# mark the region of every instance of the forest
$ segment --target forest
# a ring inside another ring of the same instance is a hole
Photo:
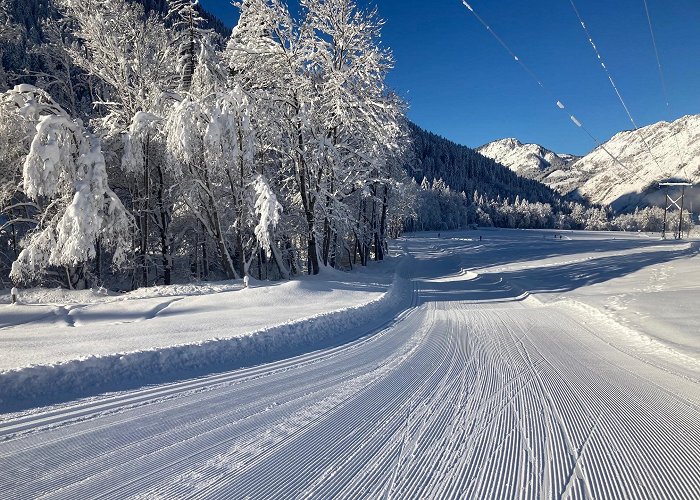
[[[411,198],[403,193],[410,184],[402,165],[409,142],[403,104],[386,85],[385,78],[393,63],[391,52],[379,43],[382,22],[374,11],[362,11],[350,0],[304,0],[299,18],[293,17],[284,3],[277,0],[248,0],[235,4],[240,10],[240,21],[227,38],[202,15],[194,0],[173,0],[156,5],[117,0],[35,2],[42,25],[33,27],[14,16],[18,9],[9,0],[3,0],[3,67],[34,67],[23,75],[1,72],[7,89],[0,97],[3,265],[14,283],[56,285],[77,288],[105,283],[123,289],[195,279],[255,277],[263,279],[286,278],[299,273],[317,274],[322,266],[346,268],[384,258],[389,231],[398,232],[413,208]],[[22,54],[16,47],[32,47],[25,66],[11,63]]]
[[[192,0],[0,0],[0,233],[0,280],[5,284],[60,286],[71,288],[102,286],[125,290],[158,284],[250,276],[260,279],[283,279],[304,273],[317,274],[324,266],[347,269],[385,258],[388,240],[407,230],[449,230],[480,225],[519,228],[658,230],[658,215],[647,210],[615,219],[607,209],[565,199],[544,185],[525,178],[473,150],[421,129],[405,117],[407,107],[385,83],[393,64],[392,52],[380,43],[382,21],[375,10],[363,10],[352,0],[302,0],[299,14],[293,17],[283,0],[245,0],[234,3],[241,16],[231,31]]]

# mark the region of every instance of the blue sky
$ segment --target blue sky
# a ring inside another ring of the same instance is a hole
[[[536,142],[558,152],[584,154],[596,146],[586,134],[571,123],[565,115],[458,0],[377,0],[359,1],[360,5],[377,5],[381,17],[386,21],[382,41],[393,50],[397,65],[388,78],[390,84],[410,104],[409,117],[422,127],[462,144],[475,147],[502,137],[516,137],[524,142]],[[601,142],[632,126],[595,56],[568,0],[471,0],[470,4],[541,79],[548,88]],[[658,73],[655,56],[642,0],[575,0],[577,8],[585,21],[638,126],[669,118]],[[700,2],[696,0],[646,0],[650,10],[674,119],[683,115],[700,113]],[[237,13],[227,0],[199,0],[202,5],[230,25],[235,24]]]

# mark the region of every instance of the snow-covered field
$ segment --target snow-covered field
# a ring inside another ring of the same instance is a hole
[[[7,371],[34,362],[58,368],[92,352],[103,356],[82,361],[95,368],[116,352],[132,352],[131,366],[143,363],[142,382],[151,373],[155,353],[189,352],[160,365],[173,371],[205,345],[207,355],[230,351],[229,338],[258,338],[250,333],[268,326],[266,341],[237,344],[237,364],[251,366],[8,415],[0,422],[0,498],[185,497],[397,497],[700,498],[700,309],[700,247],[698,242],[661,241],[651,236],[614,233],[487,230],[460,233],[418,234],[396,242],[404,257],[362,273],[339,274],[244,290],[217,289],[215,293],[180,292],[170,296],[85,298],[51,306],[1,306],[2,381],[17,388],[30,369]],[[295,356],[279,354],[290,344]],[[173,352],[169,343],[188,344]]]

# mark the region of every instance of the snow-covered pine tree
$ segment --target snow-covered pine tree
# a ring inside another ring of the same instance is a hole
[[[36,226],[22,242],[23,249],[12,266],[11,278],[19,283],[39,279],[52,265],[65,271],[66,284],[73,289],[86,286],[86,264],[95,257],[97,244],[112,251],[113,262],[116,266],[123,262],[129,249],[131,219],[121,202],[108,185],[105,161],[97,138],[86,131],[81,121],[70,117],[46,92],[29,85],[21,85],[0,95],[4,107],[10,104],[21,119],[31,125],[30,145],[23,166],[22,190],[27,197],[35,203],[38,210]]]
[[[195,69],[202,45],[207,43],[207,38],[212,37],[212,32],[203,28],[205,22],[197,8],[198,0],[168,0],[169,10],[165,20],[170,23],[169,30],[174,34],[173,43],[176,48],[177,60],[177,71],[180,76],[181,89],[186,92],[190,90]]]

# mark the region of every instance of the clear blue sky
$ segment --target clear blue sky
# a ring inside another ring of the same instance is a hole
[[[409,117],[422,127],[462,144],[475,147],[502,137],[516,137],[524,142],[536,142],[556,151],[583,155],[595,146],[587,135],[571,123],[521,67],[517,65],[459,0],[360,0],[360,5],[377,5],[381,16],[386,22],[383,32],[383,43],[392,48],[397,65],[389,77],[389,83],[410,104]],[[578,22],[569,0],[471,0],[470,4],[542,80],[547,87],[603,142],[618,132],[632,127]],[[639,126],[668,118],[642,0],[574,0]],[[700,0],[647,0],[651,14],[674,119],[683,115],[700,113]],[[202,5],[229,25],[235,24],[238,11],[226,0],[200,0]]]

